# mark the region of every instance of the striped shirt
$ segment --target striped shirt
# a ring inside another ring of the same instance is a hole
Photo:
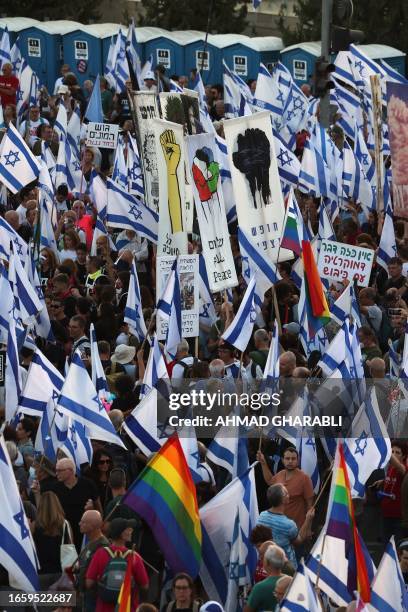
[[[292,563],[295,569],[298,566],[294,549],[291,543],[298,535],[298,529],[295,522],[282,514],[274,513],[268,510],[260,513],[257,523],[269,527],[272,531],[272,540],[285,551],[288,561]]]

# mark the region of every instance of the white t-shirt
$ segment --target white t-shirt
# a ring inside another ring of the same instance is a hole
[[[70,259],[74,261],[76,261],[77,257],[76,251],[74,250],[72,250],[62,249],[59,254],[60,260],[62,262],[66,259]]]
[[[179,364],[181,363],[176,363],[176,364],[173,368],[172,372],[172,376],[173,386],[175,383],[175,381],[182,381],[180,380],[184,378],[186,368],[181,365]],[[194,361],[194,357],[192,356],[183,357],[180,361],[186,365],[188,367],[193,365]],[[177,385],[179,383],[176,383],[176,387]]]
[[[21,203],[16,210],[19,216],[19,220],[20,224],[26,223],[26,214],[27,210]]]
[[[37,129],[40,125],[47,124],[48,126],[49,122],[44,118],[40,117],[37,121],[24,121],[21,125],[19,129],[21,135],[25,138],[27,126],[28,123],[29,145],[32,146],[38,140],[37,133]]]

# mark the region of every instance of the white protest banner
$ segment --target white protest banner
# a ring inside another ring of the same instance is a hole
[[[101,123],[89,122],[87,126],[86,145],[101,148],[116,149],[118,138],[119,124],[115,124]]]
[[[153,120],[159,117],[156,94],[148,92],[133,92],[133,101],[139,133],[140,143],[140,153],[144,175],[145,195],[146,204],[157,212],[159,208],[159,183],[156,152],[153,125]]]
[[[408,122],[408,85],[400,83],[393,83],[387,82],[387,123],[388,123],[392,165],[392,175],[393,207],[394,217],[399,217],[408,218],[408,143],[406,137],[406,126]]]
[[[369,281],[374,258],[374,250],[328,240],[322,240],[318,262],[318,269],[320,277],[340,281],[347,280],[351,282],[356,281],[357,285],[365,287],[369,286]]]
[[[284,261],[293,257],[292,253],[286,249],[279,249],[285,212],[274,146],[274,142],[270,118],[271,114],[266,110],[253,115],[229,120],[223,123],[228,152],[229,163],[239,225],[252,239],[261,253],[272,261],[276,261],[279,253],[279,261]]]
[[[195,337],[199,335],[199,264],[198,255],[180,255],[178,258],[177,268],[179,277],[181,305],[182,333],[182,338]],[[157,257],[156,276],[156,295],[161,296],[171,270],[175,257],[169,257],[164,256]],[[165,340],[168,323],[158,315],[157,318],[157,336],[159,340]]]
[[[236,286],[238,282],[231,248],[222,189],[220,171],[221,163],[219,150],[216,143],[214,135],[208,134],[193,135],[186,138],[190,173],[191,173],[194,193],[194,198],[200,230],[201,240],[210,289],[213,293]]]
[[[187,239],[185,201],[185,164],[183,126],[166,121],[155,119],[153,123],[157,156],[158,175],[160,184],[159,201],[159,217],[158,234],[157,255],[175,255],[187,254]]]

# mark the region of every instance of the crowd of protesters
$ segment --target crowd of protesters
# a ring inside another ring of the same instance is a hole
[[[109,417],[127,449],[93,439],[93,464],[83,466],[79,475],[71,459],[61,456],[55,463],[34,450],[38,420],[24,416],[15,427],[7,425],[3,432],[39,558],[41,591],[65,584],[65,590],[77,589],[77,608],[107,612],[116,608],[102,592],[108,588],[106,570],[115,551],[131,554],[134,589],[132,608],[140,611],[223,610],[217,602],[208,602],[201,584],[186,574],[175,575],[163,600],[164,561],[151,530],[134,512],[120,502],[130,484],[143,469],[148,459],[121,429],[123,421],[137,405],[149,352],[147,343],[142,346],[130,332],[124,316],[132,262],[136,259],[145,324],[150,331],[154,330],[155,280],[155,249],[131,230],[110,231],[110,239],[99,237],[95,256],[90,254],[96,215],[95,204],[84,187],[93,168],[106,177],[111,173],[112,157],[94,148],[82,146],[84,193],[73,195],[65,185],[59,185],[55,195],[57,256],[49,247],[40,251],[40,276],[55,343],[36,340],[43,353],[62,374],[78,348],[86,366],[90,368],[89,326],[94,323],[101,361],[110,386]],[[258,554],[255,582],[245,604],[244,611],[277,610],[301,557],[307,554],[323,525],[327,506],[327,493],[316,498],[310,476],[300,469],[298,451],[291,445],[274,440],[249,440],[249,462],[257,460],[256,477],[260,517],[250,539]],[[215,386],[239,378],[252,389],[263,376],[276,315],[281,322],[279,374],[289,383],[319,375],[317,364],[321,354],[306,356],[301,344],[298,307],[299,291],[291,277],[292,262],[278,264],[282,279],[265,296],[261,315],[243,359],[221,336],[234,317],[246,288],[242,276],[236,224],[230,224],[232,248],[240,284],[232,290],[232,302],[220,294],[213,297],[218,320],[209,328],[201,327],[197,352],[194,342],[183,340],[178,346],[176,359],[167,365],[170,378],[210,379]],[[388,425],[398,392],[389,384],[390,349],[402,356],[408,312],[408,241],[405,221],[395,221],[398,254],[388,262],[388,271],[374,262],[369,285],[357,292],[362,325],[359,334],[366,378],[375,380],[382,417]],[[390,536],[395,534],[404,578],[408,581],[408,526],[408,447],[399,439],[393,439],[389,468],[368,480],[365,499],[355,503],[359,528],[367,535],[377,560]],[[51,96],[43,87],[39,106],[33,106],[19,129],[35,155],[40,154],[43,139],[57,156],[59,141],[53,128],[59,104],[64,104],[70,114],[78,102],[82,116],[94,84],[86,80],[82,87],[68,65],[64,65]],[[366,213],[360,203],[351,200],[334,222],[337,240],[377,251],[383,220],[374,212]],[[35,241],[38,203],[37,186],[33,184],[2,201],[1,214],[26,242]],[[125,138],[134,131],[127,95],[115,95],[104,78],[100,79],[104,120],[119,124]],[[201,507],[228,482],[229,474],[205,458],[209,439],[198,442],[203,479],[197,486],[197,500]],[[16,121],[16,94],[18,83],[9,64],[4,64],[0,86],[5,128]],[[206,86],[208,112],[221,134],[224,109],[222,85]],[[319,201],[306,194],[296,193],[304,221],[317,233]],[[147,75],[142,90],[157,91],[158,81],[166,91],[170,82],[162,68]],[[72,565],[62,566],[61,544],[73,544],[75,552]],[[333,283],[327,291],[332,304],[346,287],[344,283]],[[321,482],[330,463],[318,442]],[[22,348],[20,364],[27,371],[34,351]],[[189,253],[201,252],[199,234],[191,235]],[[337,127],[331,132],[337,146],[342,147],[345,135]],[[296,154],[301,158],[307,133],[298,134]],[[186,87],[188,77],[171,75],[172,80]],[[383,528],[373,533],[369,524],[374,518]],[[8,585],[7,573],[0,569],[2,589]],[[327,328],[332,338],[338,327],[333,321]],[[60,581],[64,568],[69,584]]]

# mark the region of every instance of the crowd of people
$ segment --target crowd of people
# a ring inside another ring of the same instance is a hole
[[[150,335],[154,330],[156,262],[154,246],[133,230],[109,230],[109,236],[98,237],[95,254],[91,253],[97,210],[86,185],[94,169],[104,178],[112,174],[113,154],[82,144],[83,193],[72,194],[65,183],[57,186],[55,197],[57,255],[51,248],[40,248],[38,268],[54,341],[37,340],[38,347],[63,376],[76,351],[80,351],[84,363],[90,371],[90,324],[94,324],[100,359],[111,391],[105,408],[126,449],[102,440],[92,440],[93,460],[78,472],[72,459],[60,455],[55,462],[35,449],[38,419],[25,415],[17,424],[5,424],[3,434],[39,558],[41,590],[76,590],[78,610],[106,612],[114,611],[130,554],[132,561],[132,609],[140,612],[223,611],[220,602],[208,601],[200,580],[192,580],[187,569],[165,584],[164,560],[150,527],[121,500],[149,460],[122,429],[123,422],[139,403],[150,346],[132,335],[124,318],[132,264],[136,260],[144,319]],[[231,245],[239,280],[230,300],[223,294],[213,295],[217,321],[210,327],[201,326],[198,346],[192,338],[180,341],[174,361],[167,361],[168,374],[174,384],[187,377],[227,390],[237,378],[250,389],[257,389],[264,375],[275,318],[280,319],[280,377],[290,384],[323,375],[317,366],[322,355],[316,351],[306,355],[300,339],[299,290],[292,278],[293,261],[279,263],[280,280],[267,292],[249,344],[242,356],[220,337],[234,319],[245,290],[235,222],[230,225]],[[277,610],[293,578],[300,559],[308,554],[324,523],[328,499],[328,488],[317,498],[310,475],[301,469],[298,449],[279,438],[248,440],[249,462],[257,461],[256,480],[260,515],[249,539],[259,555],[252,589],[244,595],[243,611]],[[388,426],[398,390],[389,384],[392,355],[403,355],[408,307],[408,246],[405,220],[394,221],[398,253],[388,261],[388,270],[374,262],[368,288],[356,289],[361,322],[358,333],[365,377],[374,381],[382,417]],[[408,585],[408,448],[401,438],[392,440],[392,455],[386,471],[377,472],[367,481],[365,499],[355,500],[356,519],[374,557],[378,560],[391,534],[396,538],[401,569]],[[32,105],[18,129],[35,156],[41,154],[41,142],[46,142],[56,159],[59,143],[54,127],[59,105],[64,104],[69,115],[79,106],[82,118],[94,84],[87,80],[81,86],[68,65],[63,65],[51,96],[43,87],[38,105]],[[333,222],[337,241],[378,251],[384,216],[369,211],[351,198]],[[24,241],[35,244],[38,234],[38,186],[32,183],[15,195],[3,196],[0,214]],[[99,79],[104,121],[118,123],[124,138],[136,134],[127,95],[113,93],[106,79]],[[196,487],[199,508],[215,496],[232,476],[205,456],[209,440],[198,441],[201,481]],[[7,62],[2,68],[0,93],[5,131],[10,123],[16,124],[16,96],[18,82]],[[220,134],[225,111],[222,85],[216,84],[205,87],[209,115]],[[319,199],[297,191],[296,196],[305,223],[317,234]],[[143,90],[170,90],[170,80],[161,66],[145,75]],[[326,295],[331,306],[347,286],[341,281],[330,284]],[[317,439],[321,484],[331,464]],[[20,352],[20,366],[27,372],[35,350],[23,346]],[[330,134],[340,149],[347,137],[337,126]],[[190,236],[189,253],[201,253],[200,236]],[[301,159],[307,133],[298,134],[296,155]],[[10,588],[7,572],[0,567],[2,591]],[[182,88],[189,84],[189,77],[170,75]],[[332,320],[326,332],[333,337],[339,326]],[[331,602],[327,610],[342,609]],[[254,92],[256,80],[247,83]],[[404,422],[397,432],[402,437]]]

